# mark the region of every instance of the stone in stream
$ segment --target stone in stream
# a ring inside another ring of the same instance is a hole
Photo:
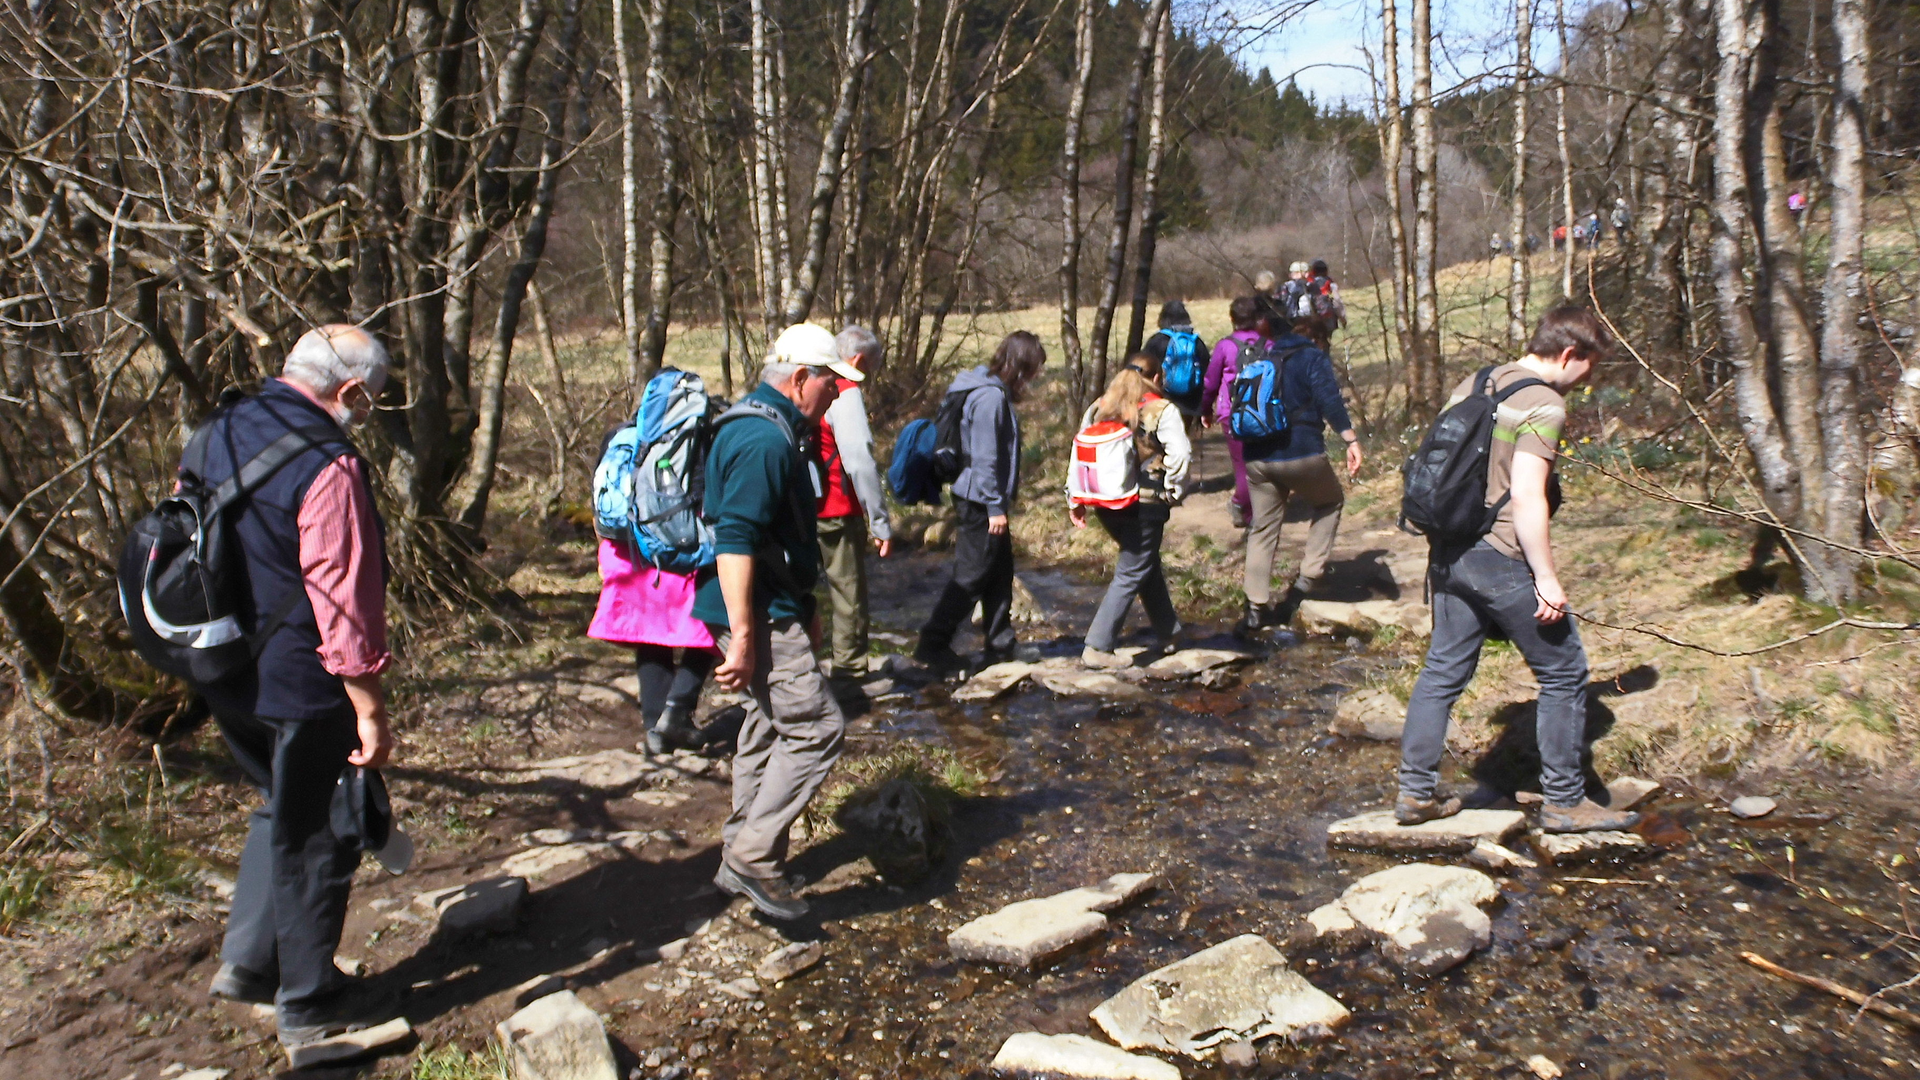
[[[617,789],[635,783],[657,767],[645,757],[626,749],[611,749],[592,754],[566,757],[536,762],[527,769],[535,779],[575,784],[595,789]]]
[[[1656,848],[1636,833],[1616,831],[1600,831],[1580,833],[1552,833],[1536,830],[1528,835],[1536,852],[1551,865],[1559,865],[1640,857],[1653,854]]]
[[[974,675],[964,684],[952,692],[950,700],[960,703],[972,703],[989,701],[1012,689],[1032,673],[1036,665],[1019,661],[1007,661],[988,666]]]
[[[524,878],[507,876],[440,889],[417,895],[413,904],[436,917],[436,934],[452,935],[492,933],[512,928],[517,923],[528,893],[528,882]]]
[[[1417,863],[1393,867],[1358,880],[1338,900],[1313,911],[1305,918],[1316,936],[1359,934],[1378,941],[1383,954],[1403,967],[1422,975],[1448,970],[1491,942],[1491,922],[1481,908],[1499,897],[1499,886],[1484,873],[1459,867]]]
[[[1145,668],[1146,676],[1156,680],[1174,680],[1188,678],[1225,666],[1251,661],[1256,658],[1243,653],[1218,649],[1192,648],[1180,650],[1150,663]]]
[[[1743,796],[1734,799],[1729,805],[1729,810],[1737,817],[1743,819],[1756,819],[1772,813],[1777,807],[1777,803],[1774,799],[1764,796]]]
[[[1658,794],[1664,789],[1659,783],[1638,777],[1619,777],[1607,784],[1608,808],[1615,810],[1631,810]]]
[[[1111,1038],[1127,1051],[1145,1048],[1205,1060],[1219,1044],[1276,1036],[1296,1040],[1325,1037],[1349,1018],[1348,1009],[1286,966],[1286,957],[1262,937],[1250,933],[1224,942],[1143,976],[1093,1010],[1091,1018]]]
[[[1097,698],[1111,700],[1136,700],[1146,698],[1146,693],[1137,686],[1106,672],[1057,670],[1043,667],[1033,671],[1033,677],[1050,691],[1064,697]]]
[[[1182,1073],[1175,1065],[1148,1056],[1132,1054],[1084,1036],[1073,1034],[1048,1035],[1035,1032],[1024,1032],[1009,1036],[993,1060],[990,1068],[997,1073],[1023,1077],[1059,1077],[1077,1080],[1181,1080]]]
[[[601,1018],[571,991],[565,990],[539,998],[498,1025],[496,1030],[512,1061],[515,1080],[619,1080],[619,1073]]]
[[[544,828],[530,831],[522,835],[521,839],[528,847],[553,846],[572,844],[599,839],[595,830],[554,828]]]
[[[852,794],[835,814],[835,822],[862,846],[875,869],[889,884],[905,887],[921,883],[945,860],[948,830],[935,815],[923,794],[910,779],[897,777],[874,788]]]
[[[506,859],[501,863],[501,872],[511,877],[537,881],[557,874],[582,863],[591,863],[611,854],[617,849],[610,843],[596,842],[534,847]]]
[[[161,1080],[221,1080],[230,1075],[231,1070],[224,1068],[198,1068],[189,1070],[183,1063],[175,1063],[160,1072]]]
[[[1400,625],[1404,618],[1396,603],[1386,600],[1375,600],[1353,603],[1319,600],[1304,600],[1298,608],[1298,619],[1303,630],[1309,634],[1330,635],[1345,633],[1370,634],[1383,625]]]
[[[1468,809],[1451,816],[1411,826],[1398,825],[1391,809],[1384,809],[1333,822],[1327,829],[1328,844],[1350,849],[1404,852],[1466,853],[1481,839],[1503,844],[1525,825],[1525,812],[1513,810]]]
[[[824,943],[817,941],[804,941],[792,943],[763,957],[756,967],[755,974],[759,979],[771,983],[778,983],[810,969],[822,960],[825,954]]]
[[[1342,698],[1328,729],[1333,735],[1395,743],[1401,739],[1405,721],[1406,705],[1389,692],[1375,689],[1362,691]]]
[[[1052,896],[1020,901],[964,924],[948,936],[949,948],[958,959],[1026,966],[1106,931],[1108,922],[1104,914],[1130,901],[1154,885],[1153,874],[1115,874],[1096,886],[1076,889]]]
[[[412,1036],[411,1024],[403,1017],[397,1017],[379,1025],[346,1033],[288,1049],[287,1054],[290,1069],[298,1070],[324,1064],[360,1058],[376,1050],[402,1042]]]
[[[1466,861],[1486,869],[1499,870],[1528,869],[1537,868],[1539,864],[1535,860],[1500,844],[1485,840],[1475,842],[1474,847],[1465,854]]]

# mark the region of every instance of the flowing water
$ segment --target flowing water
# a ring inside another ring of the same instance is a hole
[[[1920,1075],[1920,1034],[1873,1016],[1858,1021],[1836,998],[1761,974],[1738,957],[1745,950],[1853,985],[1886,985],[1911,975],[1882,932],[1784,881],[1791,847],[1798,881],[1898,912],[1892,885],[1873,865],[1904,849],[1912,861],[1916,825],[1908,806],[1837,789],[1789,799],[1769,826],[1739,824],[1702,798],[1664,797],[1642,829],[1664,849],[1644,862],[1521,872],[1504,880],[1490,948],[1438,978],[1409,977],[1367,949],[1334,949],[1293,940],[1303,915],[1393,859],[1327,849],[1328,822],[1387,803],[1397,747],[1332,739],[1323,730],[1339,695],[1387,660],[1339,643],[1317,640],[1279,647],[1226,692],[1165,687],[1144,705],[1100,705],[1028,687],[987,706],[951,706],[938,686],[860,720],[856,745],[875,749],[904,739],[946,745],[995,771],[990,791],[958,811],[955,850],[940,878],[905,893],[868,882],[819,899],[831,956],[819,970],[768,992],[765,1010],[734,1019],[709,1065],[717,1076],[980,1077],[1005,1037],[1024,1030],[1096,1034],[1087,1012],[1140,975],[1240,933],[1260,933],[1286,952],[1294,968],[1352,1009],[1352,1021],[1330,1041],[1294,1046],[1267,1039],[1252,1075],[1404,1078],[1528,1076],[1525,1059],[1542,1054],[1572,1076],[1758,1078]],[[956,962],[943,938],[961,922],[1011,902],[1092,883],[1113,872],[1158,872],[1159,889],[1115,914],[1106,937],[1030,972]],[[1063,627],[1087,614],[1098,590],[1059,576],[1028,578]],[[895,565],[881,592],[906,598],[890,615],[896,629],[928,605],[932,566]],[[1229,1075],[1224,1065],[1181,1062],[1188,1075]]]

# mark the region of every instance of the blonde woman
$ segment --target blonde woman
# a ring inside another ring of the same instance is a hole
[[[1104,394],[1087,410],[1081,426],[1114,421],[1133,429],[1140,476],[1138,501],[1121,509],[1095,507],[1101,524],[1119,546],[1113,578],[1086,635],[1082,661],[1089,667],[1116,668],[1129,664],[1115,653],[1129,607],[1137,595],[1150,619],[1163,652],[1175,647],[1182,628],[1165,581],[1159,549],[1172,506],[1182,498],[1192,452],[1181,411],[1161,395],[1161,361],[1146,352],[1135,352],[1113,378]],[[1069,515],[1076,529],[1086,525],[1087,507],[1074,504]]]

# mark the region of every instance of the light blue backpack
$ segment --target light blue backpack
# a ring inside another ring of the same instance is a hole
[[[640,557],[662,571],[689,574],[714,560],[712,531],[701,515],[706,453],[712,437],[711,402],[700,376],[668,367],[652,378],[646,386],[634,421],[618,429],[609,439],[594,476],[595,530],[600,537],[630,542]]]

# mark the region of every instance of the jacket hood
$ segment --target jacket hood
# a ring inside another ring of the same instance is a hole
[[[983,365],[961,373],[955,380],[951,388],[952,392],[968,391],[985,387],[991,387],[1005,392],[1006,388],[1000,379],[992,374],[987,366]]]

